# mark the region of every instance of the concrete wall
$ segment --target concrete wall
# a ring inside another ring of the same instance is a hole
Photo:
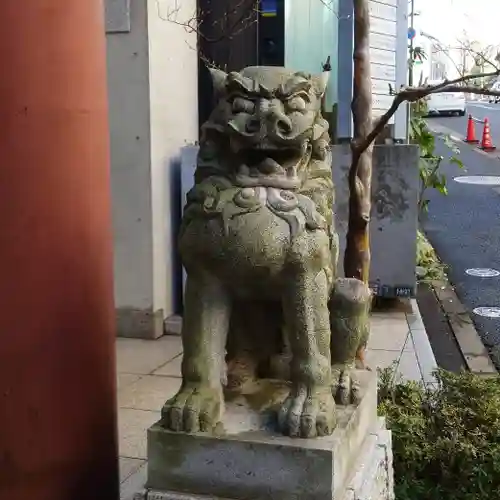
[[[118,317],[118,335],[141,337],[155,337],[163,333],[163,319],[176,312],[175,231],[173,221],[177,220],[179,191],[178,187],[180,147],[198,140],[197,64],[196,37],[174,23],[166,20],[176,6],[175,0],[107,0],[106,8],[107,20],[108,81],[110,109],[111,165],[115,260],[115,298]],[[181,10],[176,15],[178,20],[189,19],[196,8],[196,0],[183,0]]]

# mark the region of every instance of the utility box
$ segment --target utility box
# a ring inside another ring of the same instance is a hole
[[[414,297],[416,293],[416,247],[418,223],[419,155],[418,145],[375,145],[373,154],[372,205],[370,232],[371,262],[370,285],[376,296],[390,298],[399,297],[403,298]],[[343,261],[348,219],[348,201],[349,197],[348,176],[351,155],[349,145],[332,145],[333,160],[332,169],[335,186],[335,196],[336,228],[339,234],[340,248],[338,275],[343,276]],[[193,185],[198,150],[198,146],[187,146],[182,149],[181,180],[181,195],[182,211],[186,200],[186,195]],[[185,271],[183,270],[183,290],[185,281]]]
[[[371,252],[370,285],[376,296],[389,298],[402,297],[400,298],[415,297],[416,291],[416,247],[418,223],[419,147],[415,145],[392,144],[375,146],[373,152],[372,197],[372,206],[370,228],[370,248]],[[339,234],[340,246],[340,254],[338,270],[339,275],[343,275],[343,260],[345,248],[348,219],[348,202],[349,198],[348,177],[351,156],[349,144],[332,146],[333,157],[332,168],[335,186],[336,228]]]

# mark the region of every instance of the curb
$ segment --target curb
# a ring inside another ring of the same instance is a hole
[[[416,357],[422,380],[426,385],[435,383],[436,381],[434,374],[438,367],[426,329],[424,325],[418,304],[416,299],[410,299],[412,313],[406,313],[406,317]]]
[[[471,318],[466,308],[461,302],[450,284],[444,281],[432,281],[431,286],[439,302],[467,366],[471,373],[488,376],[497,375],[498,373],[488,353],[475,328]]]

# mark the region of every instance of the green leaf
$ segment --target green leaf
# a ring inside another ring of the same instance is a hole
[[[462,160],[461,160],[455,156],[451,156],[449,160],[451,164],[453,164],[457,166],[461,169],[465,168],[463,163]]]
[[[420,210],[425,211],[428,209],[428,200],[423,196],[428,189],[433,189],[444,195],[448,195],[447,182],[446,176],[440,172],[442,162],[444,157],[436,154],[436,140],[423,117],[426,111],[426,103],[422,101],[421,105],[418,103],[412,103],[410,107],[411,113],[409,135],[411,143],[419,145],[420,149],[419,175],[422,188],[420,194],[419,206]],[[448,134],[442,137],[444,143],[450,150],[450,155],[448,159],[450,163],[458,166],[459,168],[464,169],[464,165],[459,157],[460,150]]]

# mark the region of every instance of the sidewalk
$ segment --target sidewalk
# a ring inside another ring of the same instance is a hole
[[[134,493],[141,490],[146,480],[146,429],[159,419],[161,407],[168,398],[174,395],[180,386],[181,340],[179,336],[165,336],[155,341],[121,338],[117,338],[117,360],[119,441],[121,496],[121,500],[132,500]],[[402,309],[394,311],[377,312],[372,315],[371,335],[367,355],[367,360],[370,367],[386,368],[396,361],[401,378],[432,383],[432,370],[437,367],[415,299],[407,303],[406,312]]]

